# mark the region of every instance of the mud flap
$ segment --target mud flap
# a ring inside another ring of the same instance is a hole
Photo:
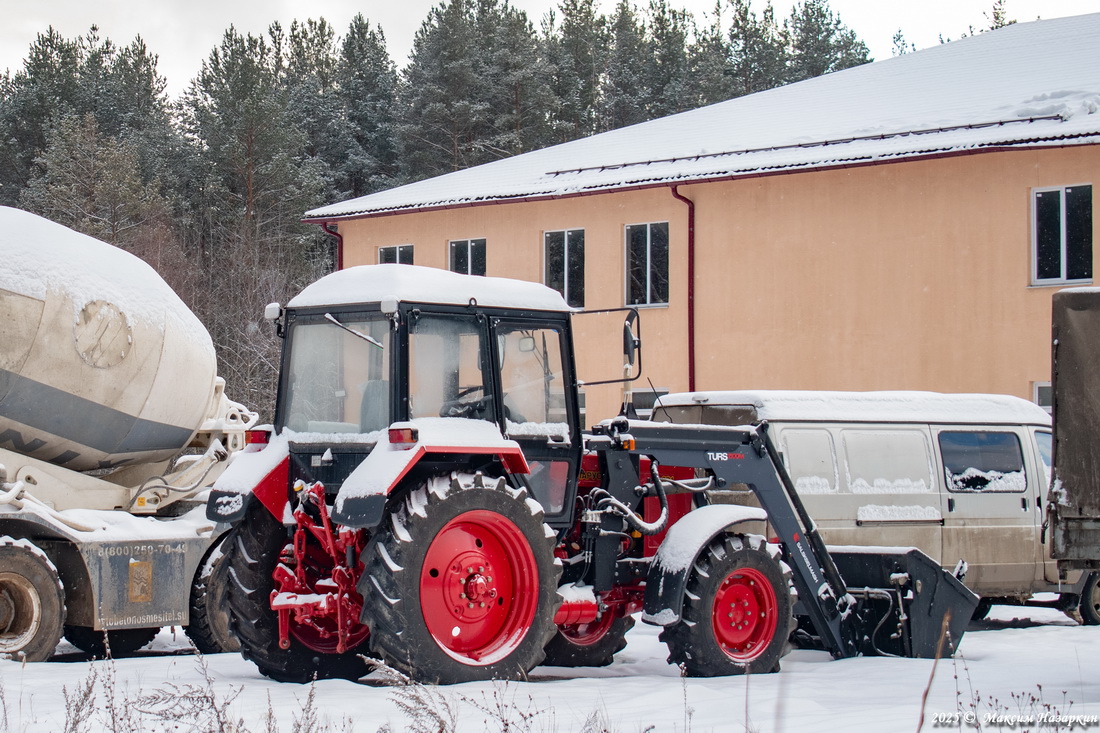
[[[856,624],[860,638],[860,652],[866,655],[889,655],[922,658],[949,657],[955,653],[980,598],[920,550],[891,550],[869,547],[842,551],[830,547],[830,552],[851,596],[856,600]]]

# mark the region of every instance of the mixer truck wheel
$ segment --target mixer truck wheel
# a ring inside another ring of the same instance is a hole
[[[568,667],[598,667],[611,665],[615,654],[626,646],[626,633],[636,624],[632,616],[619,617],[606,612],[603,617],[591,623],[571,625],[559,628],[557,633],[546,647],[545,665]]]
[[[761,537],[750,535],[721,535],[713,540],[695,561],[689,574],[680,621],[664,630],[659,637],[670,647],[669,661],[681,665],[687,675],[703,677],[750,673],[752,674],[778,672],[780,659],[789,649],[788,639],[794,623],[788,568],[769,555]]]
[[[64,594],[56,567],[40,549],[28,541],[3,536],[0,540],[0,653],[10,655],[15,659],[33,662],[49,660],[60,640],[65,613]]]
[[[239,642],[229,629],[229,615],[227,607],[227,590],[228,576],[223,547],[220,541],[211,550],[199,569],[191,590],[189,616],[190,622],[184,631],[201,654],[211,654],[227,652],[238,652],[241,648]]]
[[[229,628],[239,641],[242,655],[254,663],[262,674],[280,682],[307,683],[315,679],[342,678],[354,680],[366,675],[370,671],[362,656],[367,653],[365,642],[344,653],[318,651],[307,646],[296,634],[297,628],[291,623],[288,650],[279,646],[278,615],[271,609],[270,598],[275,586],[273,576],[281,552],[288,542],[288,532],[259,501],[252,502],[244,517],[230,532],[223,543],[226,567]]]
[[[65,639],[81,650],[97,659],[118,658],[129,655],[150,643],[160,631],[160,627],[152,628],[120,629],[104,631],[82,626],[65,625],[64,630]]]
[[[556,631],[552,620],[561,600],[556,590],[561,570],[553,555],[553,534],[543,522],[543,509],[521,489],[509,488],[503,479],[456,474],[432,477],[413,490],[377,532],[363,552],[364,573],[358,587],[364,598],[363,622],[371,627],[371,647],[389,664],[421,683],[446,684],[492,679],[521,679],[544,658],[544,647]]]
[[[1081,617],[1082,623],[1086,625],[1100,625],[1100,573],[1094,573],[1089,575],[1085,582],[1081,595],[1078,609]]]

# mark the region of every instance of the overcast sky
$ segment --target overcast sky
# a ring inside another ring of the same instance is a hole
[[[31,42],[51,25],[67,38],[83,35],[93,23],[100,28],[100,35],[125,46],[139,34],[158,57],[160,73],[167,78],[169,94],[176,96],[190,81],[230,24],[242,32],[260,34],[276,19],[288,27],[291,20],[324,17],[342,34],[355,14],[360,12],[373,24],[383,26],[392,56],[399,67],[405,62],[420,23],[437,0],[357,0],[0,0],[0,69],[19,70]],[[994,0],[830,0],[830,8],[867,44],[874,59],[890,58],[894,33],[901,29],[907,41],[921,48],[937,44],[941,36],[952,39],[987,26]],[[1021,21],[1100,12],[1100,0],[1007,0],[1008,17]],[[513,5],[523,9],[537,26],[546,12],[557,5],[559,0],[512,0]],[[714,8],[715,0],[669,0],[670,6],[687,8],[699,19]],[[787,17],[795,0],[774,0],[778,17]],[[602,0],[602,11],[611,13],[616,0]],[[763,9],[766,0],[753,0],[754,8]],[[649,4],[644,0],[635,0],[638,7]]]

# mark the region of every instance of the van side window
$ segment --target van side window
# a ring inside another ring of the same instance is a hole
[[[944,466],[948,489],[957,492],[1023,492],[1027,488],[1021,446],[1017,435],[1010,432],[980,431],[943,431],[938,436],[939,444]]]
[[[801,494],[828,494],[837,492],[837,474],[831,437],[828,431],[823,429],[787,429],[782,432],[782,440],[787,467],[797,491]]]
[[[845,463],[848,473],[848,488],[854,494],[897,494],[928,493],[933,490],[933,472],[929,446],[924,433],[918,430],[844,430]]]

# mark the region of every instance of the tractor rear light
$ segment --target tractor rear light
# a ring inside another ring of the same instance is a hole
[[[403,447],[410,447],[418,442],[419,438],[419,432],[416,427],[408,424],[395,424],[388,429],[388,437],[390,445],[395,445]]]
[[[245,442],[246,446],[259,446],[268,445],[270,438],[270,431],[265,429],[257,429],[253,430],[245,430]]]

